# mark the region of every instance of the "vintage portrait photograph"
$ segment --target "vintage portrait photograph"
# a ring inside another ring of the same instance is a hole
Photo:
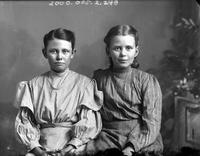
[[[200,156],[200,39],[200,2],[196,0],[86,0],[30,1],[9,1],[0,1],[0,156],[136,156]]]

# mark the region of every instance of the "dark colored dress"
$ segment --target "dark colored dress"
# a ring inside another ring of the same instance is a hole
[[[161,120],[162,100],[162,95],[160,87],[158,82],[156,78],[152,75],[137,69],[133,68],[129,68],[121,71],[115,71],[111,69],[100,70],[94,71],[94,78],[96,79],[99,90],[103,91],[104,95],[104,104],[100,111],[102,116],[103,128],[101,132],[95,140],[91,141],[87,144],[87,154],[95,153],[106,150],[106,149],[115,148],[122,150],[127,146],[131,146],[136,152],[145,151],[158,151],[162,152],[163,146],[162,139],[160,133]]]

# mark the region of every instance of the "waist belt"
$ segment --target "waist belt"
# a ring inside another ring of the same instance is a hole
[[[65,145],[71,140],[72,136],[72,124],[70,123],[53,123],[51,124],[42,124],[40,130],[40,141],[39,141],[42,146],[47,150],[45,151],[58,151],[64,148]]]

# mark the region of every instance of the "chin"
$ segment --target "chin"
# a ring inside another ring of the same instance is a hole
[[[119,66],[119,68],[124,69],[129,67],[129,65],[123,65]]]
[[[55,69],[53,70],[57,73],[61,73],[65,72],[66,69]]]
[[[128,63],[121,63],[117,64],[118,68],[127,68],[131,65]]]

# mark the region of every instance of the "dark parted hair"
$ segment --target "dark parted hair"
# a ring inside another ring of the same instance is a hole
[[[50,33],[45,34],[44,38],[43,39],[44,47],[45,49],[48,45],[48,42],[51,40],[56,39],[60,39],[65,40],[71,42],[72,46],[72,49],[74,49],[75,45],[75,36],[74,32],[71,31],[66,29],[60,28],[56,28],[58,29],[54,29],[49,32]]]
[[[121,36],[129,35],[133,36],[135,38],[135,42],[136,46],[138,46],[139,38],[138,32],[133,26],[129,25],[117,25],[113,27],[109,30],[104,39],[104,41],[106,45],[106,51],[107,55],[109,53],[108,48],[109,50],[110,43],[113,38],[114,37],[118,35],[123,35]],[[139,64],[136,58],[135,58],[131,66],[134,68],[138,68],[139,66]],[[109,58],[110,63],[110,67],[114,66],[113,65],[112,59],[110,58]]]

